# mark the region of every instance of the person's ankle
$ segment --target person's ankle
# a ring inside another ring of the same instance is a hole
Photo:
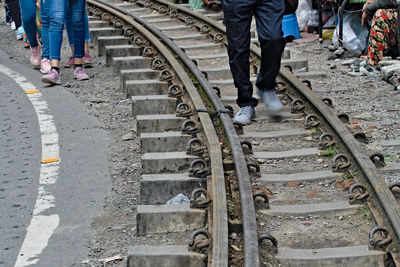
[[[59,67],[53,67],[52,65],[51,70],[55,70],[58,74],[60,71]]]

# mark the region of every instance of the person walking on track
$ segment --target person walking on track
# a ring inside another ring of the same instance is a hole
[[[222,0],[222,6],[224,13],[224,21],[228,43],[228,52],[230,67],[234,81],[238,96],[236,102],[240,108],[234,117],[233,121],[243,125],[247,125],[251,123],[251,119],[255,116],[255,108],[259,102],[253,95],[253,86],[250,80],[250,44],[251,40],[250,29],[253,16],[255,17],[259,41],[262,55],[260,68],[256,84],[258,95],[265,105],[270,114],[276,116],[283,109],[283,105],[275,93],[274,90],[276,84],[275,80],[279,72],[282,54],[285,46],[282,29],[282,21],[285,10],[285,4],[284,0]],[[209,0],[203,0],[205,4],[209,4]]]

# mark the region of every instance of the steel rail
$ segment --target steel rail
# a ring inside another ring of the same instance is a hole
[[[400,237],[400,206],[393,194],[385,183],[385,180],[383,176],[370,159],[362,150],[358,142],[341,121],[338,117],[333,114],[328,106],[311,90],[306,86],[289,71],[287,69],[281,68],[280,73],[285,79],[289,80],[296,89],[303,94],[324,117],[342,140],[349,150],[352,155],[355,159],[365,175],[376,194],[387,216],[390,220],[395,231],[398,237]]]
[[[298,78],[285,68],[280,68],[280,75],[290,82],[292,86],[311,102],[315,108],[320,112],[331,125],[331,126],[346,145],[352,155],[356,160],[376,194],[387,216],[390,220],[397,235],[400,239],[400,206],[393,194],[385,183],[385,179],[369,158],[365,155],[357,141],[338,118],[334,115],[324,102],[311,90],[301,82]],[[218,22],[189,9],[181,6],[176,5],[164,0],[151,0],[153,1],[173,8],[179,10],[207,23],[224,33],[226,32],[225,26]],[[261,59],[261,49],[252,43],[250,48],[253,53]]]
[[[213,219],[212,232],[213,236],[212,257],[212,266],[228,266],[228,226],[226,197],[225,186],[225,180],[220,143],[211,119],[209,114],[199,112],[198,116],[202,124],[205,135],[207,139],[211,165],[212,187],[212,203]],[[148,30],[139,23],[131,18],[135,16],[118,7],[100,0],[87,0],[87,3],[105,9],[109,12],[119,17],[122,15],[131,17],[124,17],[123,19],[141,33],[148,40],[152,43],[165,58],[174,70],[176,74],[185,87],[190,97],[193,104],[196,109],[204,109],[206,108],[198,92],[191,79],[183,68],[175,58],[173,54]],[[167,38],[164,36],[163,40]]]
[[[241,144],[232,121],[229,115],[225,113],[221,113],[220,118],[231,147],[236,172],[238,180],[241,203],[243,225],[244,245],[244,263],[246,267],[255,267],[260,265],[259,260],[259,253],[256,215],[250,179],[246,161]],[[168,37],[156,28],[137,16],[135,16],[135,20],[150,30],[166,43],[178,56],[195,77],[204,90],[215,109],[219,111],[226,109],[220,99],[216,94],[215,91],[203,74],[188,56]],[[208,18],[205,21],[213,26],[220,28],[225,32],[224,26]],[[160,0],[155,1],[176,9],[182,8],[170,2]],[[191,15],[196,16],[197,13],[188,9],[184,9]]]

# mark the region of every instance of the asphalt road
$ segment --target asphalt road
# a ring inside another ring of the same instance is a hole
[[[87,254],[90,240],[92,236],[90,224],[94,217],[101,214],[105,199],[111,188],[111,179],[109,175],[107,159],[108,137],[95,120],[87,115],[85,108],[73,95],[59,86],[48,87],[40,82],[41,74],[29,66],[16,63],[0,49],[0,266],[79,266]],[[40,163],[44,159],[51,159],[56,154],[55,163]],[[40,92],[29,94],[25,93],[32,86]]]

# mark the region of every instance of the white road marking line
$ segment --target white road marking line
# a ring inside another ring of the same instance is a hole
[[[58,177],[59,167],[59,161],[45,164],[41,164],[39,183],[38,194],[30,224],[27,228],[27,232],[22,246],[16,260],[15,267],[19,267],[26,266],[38,263],[40,255],[47,245],[51,236],[59,224],[59,214],[42,214],[56,205],[56,201],[50,190],[50,186],[56,183]],[[50,113],[46,102],[42,97],[41,92],[30,93],[37,89],[32,83],[28,82],[26,78],[18,73],[0,64],[0,71],[10,77],[26,92],[31,92],[26,95],[31,102],[36,113],[38,120],[41,134],[42,152],[42,159],[55,158],[59,159],[59,152],[58,135],[56,127],[54,123],[53,117]]]

